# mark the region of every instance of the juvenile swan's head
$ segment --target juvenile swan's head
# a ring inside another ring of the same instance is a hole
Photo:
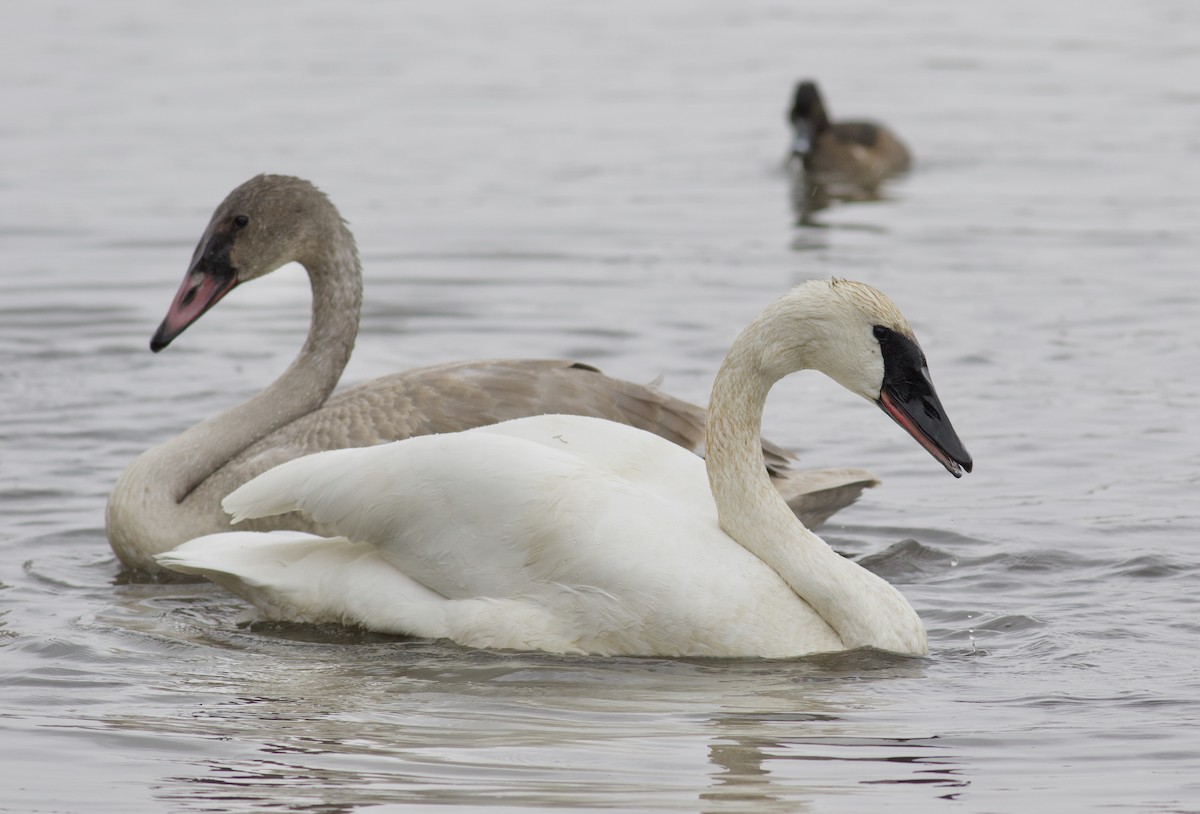
[[[335,207],[314,185],[302,179],[278,175],[259,175],[235,188],[217,208],[198,244],[183,281],[162,324],[150,344],[156,352],[164,347],[239,284],[264,275],[290,262],[308,263],[344,224]]]

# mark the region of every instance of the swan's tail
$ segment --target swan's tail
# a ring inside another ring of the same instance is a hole
[[[284,530],[268,532],[226,532],[196,538],[155,556],[155,560],[164,567],[177,572],[206,577],[245,597],[247,590],[232,585],[230,580],[235,580],[251,590],[270,584],[283,568],[329,546],[329,539],[302,532]]]
[[[197,538],[154,557],[161,566],[178,572],[204,576],[254,605],[263,619],[302,623],[358,626],[379,632],[428,638],[451,638],[475,647],[545,650],[553,652],[584,652],[570,636],[564,636],[562,626],[549,610],[536,602],[484,597],[450,600],[413,580],[388,563],[373,546],[337,537],[331,539],[294,531],[229,532]]]
[[[870,471],[854,468],[790,471],[774,475],[772,481],[789,505],[806,527],[813,529],[821,525],[832,515],[856,501],[864,489],[878,485],[878,480]]]
[[[158,564],[171,570],[206,577],[254,605],[266,619],[306,623],[331,623],[363,626],[377,631],[434,638],[448,635],[444,625],[444,599],[389,565],[371,545],[292,531],[229,532],[197,538],[155,557]]]

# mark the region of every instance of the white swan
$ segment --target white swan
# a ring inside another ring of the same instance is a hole
[[[216,210],[196,250],[181,286],[150,347],[158,352],[236,286],[296,260],[307,268],[313,292],[312,322],[306,343],[288,370],[257,396],[140,455],[120,476],[107,504],[106,527],[112,549],[127,567],[158,572],[153,556],[189,539],[229,528],[219,500],[249,479],[286,460],[321,450],[366,446],[429,433],[456,431],[522,416],[552,413],[590,415],[633,424],[698,452],[703,438],[704,410],[645,386],[606,377],[591,366],[564,360],[490,360],[435,366],[375,379],[330,397],[350,356],[357,333],[361,300],[361,270],[353,237],[333,204],[311,184],[295,177],[263,175],[236,188]],[[792,455],[768,444],[768,461],[779,489],[805,522],[818,523],[849,503],[876,480],[862,469],[788,470]],[[251,522],[245,528],[330,531],[294,514]]]
[[[157,558],[167,568],[208,577],[254,603],[267,618],[356,624],[380,631],[449,638],[465,646],[598,654],[780,657],[869,646],[905,654],[926,653],[926,634],[916,613],[892,585],[835,552],[797,520],[765,474],[759,436],[762,409],[771,384],[794,369],[815,368],[883,408],[956,477],[973,465],[936,397],[922,353],[901,313],[879,292],[861,283],[820,281],[802,285],[766,309],[735,341],[715,381],[709,415],[707,481],[704,462],[653,434],[608,421],[572,416],[531,417],[453,434],[427,436],[371,448],[318,453],[277,467],[238,489],[223,502],[236,519],[302,510],[343,535],[330,539],[295,533],[226,533],[193,540]]]

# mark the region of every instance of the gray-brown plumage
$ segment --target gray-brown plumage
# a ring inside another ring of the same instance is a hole
[[[277,464],[315,451],[371,445],[429,433],[452,432],[528,415],[567,413],[610,419],[651,431],[696,452],[703,451],[704,410],[651,387],[609,378],[587,364],[562,360],[487,360],[432,366],[378,378],[331,395],[354,348],[361,304],[361,271],[354,239],[333,204],[309,182],[293,177],[262,175],[240,185],[219,205],[198,245],[185,278],[150,347],[159,351],[235,286],[294,261],[307,268],[313,292],[313,316],[308,338],[294,362],[278,379],[250,400],[188,429],[179,436],[142,454],[120,475],[107,505],[106,528],[113,550],[127,567],[158,572],[152,557],[190,539],[230,528],[219,502],[235,488]],[[764,443],[768,464],[783,495],[808,526],[817,525],[877,481],[861,468],[792,472],[790,452]],[[284,528],[329,533],[297,514],[240,525],[255,529]]]

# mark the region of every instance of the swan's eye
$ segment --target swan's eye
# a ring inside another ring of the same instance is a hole
[[[882,341],[887,336],[889,332],[887,328],[880,325],[873,326],[873,334],[876,339]]]
[[[235,228],[240,229],[248,225],[249,219],[247,215],[241,214],[234,217],[232,222]]]

